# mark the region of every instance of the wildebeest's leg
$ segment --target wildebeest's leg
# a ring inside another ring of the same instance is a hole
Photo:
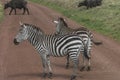
[[[16,9],[14,9],[15,14],[16,16]]]
[[[25,13],[25,8],[23,8],[23,16]]]
[[[28,8],[26,8],[27,12],[28,16],[29,15],[29,11]]]
[[[69,62],[70,58],[69,60],[69,55],[67,55],[67,58],[66,69],[70,68],[69,67]]]
[[[90,3],[88,2],[86,2],[86,6],[88,10],[90,7]]]
[[[28,15],[29,15],[29,11],[28,8],[23,8],[23,14],[25,14],[26,10]]]
[[[90,7],[89,5],[86,6],[88,10]]]
[[[47,57],[47,63],[49,71],[48,78],[52,78],[52,70],[50,64],[50,59],[48,54]]]
[[[87,7],[88,10],[89,8],[89,6],[85,6]]]
[[[11,14],[13,10],[13,8],[11,8],[9,15],[11,15]]]

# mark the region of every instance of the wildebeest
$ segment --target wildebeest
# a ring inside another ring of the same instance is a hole
[[[99,7],[102,3],[102,0],[96,0],[97,7],[98,5]]]
[[[78,6],[78,7],[85,6],[87,7],[87,9],[94,7],[99,6],[102,4],[102,0],[84,0],[84,1],[79,3]]]
[[[29,15],[29,11],[27,7],[27,1],[25,0],[12,0],[8,2],[4,5],[4,9],[6,9],[10,7],[11,9],[9,14],[10,16],[13,10],[15,11],[15,15],[16,13],[16,9],[23,9],[23,14],[25,14],[26,10]]]

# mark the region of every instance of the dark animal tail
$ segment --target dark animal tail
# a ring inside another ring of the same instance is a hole
[[[100,41],[95,41],[93,38],[92,41],[95,45],[101,45],[103,43]]]
[[[84,53],[83,53],[85,58],[90,59],[90,57],[87,51],[88,49],[87,45],[84,45]]]

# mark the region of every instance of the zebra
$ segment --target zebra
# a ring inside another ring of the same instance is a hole
[[[74,80],[77,76],[77,71],[79,60],[78,60],[81,49],[84,48],[84,55],[86,59],[90,59],[89,58],[87,54],[87,50],[86,52],[87,49],[83,40],[79,36],[74,34],[73,36],[73,34],[65,35],[51,35],[53,34],[49,35],[45,34],[41,29],[33,25],[25,23],[20,23],[20,27],[21,26],[18,33],[17,34],[14,39],[14,44],[17,45],[21,42],[25,40],[28,40],[35,48],[38,52],[41,57],[42,60],[43,70],[44,68],[43,72],[43,76],[44,78],[48,75],[48,78],[52,78],[52,70],[50,64],[50,56],[59,57],[61,57],[69,55],[74,65],[73,68],[73,74],[71,76],[71,80]],[[48,73],[47,72],[47,67],[48,69]]]
[[[77,29],[73,29],[69,28],[67,24],[63,18],[61,17],[59,17],[57,21],[55,19],[54,23],[58,24],[56,26],[56,33],[54,33],[58,35],[62,34],[60,35],[67,34],[76,34],[80,36],[81,36],[84,41],[86,46],[87,46],[87,52],[89,56],[90,57],[91,54],[90,53],[92,45],[92,42],[97,45],[101,44],[101,42],[96,42],[93,40],[93,36],[91,32],[85,28],[83,27]],[[87,71],[91,70],[90,65],[91,65],[90,60],[90,59],[89,57],[87,69]],[[83,65],[81,69],[80,69],[82,72],[85,68],[85,64],[86,66],[84,59],[84,55],[83,57]],[[69,56],[68,54],[67,59],[66,68],[70,67],[69,66]],[[81,51],[83,52],[85,50],[82,49]]]

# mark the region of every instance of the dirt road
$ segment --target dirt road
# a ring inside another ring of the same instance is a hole
[[[1,22],[0,27],[0,80],[49,80],[48,78],[44,79],[40,76],[42,76],[42,69],[41,60],[38,53],[34,50],[33,46],[32,46],[26,41],[17,46],[16,47],[13,43],[13,40],[15,35],[19,29],[19,21],[25,22],[26,23],[33,24],[39,27],[45,31],[47,33],[45,34],[50,34],[54,33],[55,29],[55,24],[52,23],[52,20],[56,19],[58,16],[62,16],[62,15],[46,7],[39,5],[31,3],[30,2],[28,6],[30,10],[30,15],[21,15],[22,11],[19,11],[18,9],[17,14],[19,15],[8,15],[9,11],[9,9],[5,11],[5,17],[3,21]],[[103,45],[99,46],[93,46],[92,55],[92,71],[86,72],[88,71],[81,72],[79,71],[78,75],[77,80],[120,80],[120,44],[114,41],[107,37],[94,32],[94,35],[97,40],[103,41]],[[51,57],[51,63],[53,70],[54,75],[52,80],[69,80],[72,72],[72,68],[68,69],[69,70],[65,69],[65,58],[55,58]],[[77,26],[73,28],[76,28],[80,26],[74,22],[68,19],[67,20],[68,24],[71,26]]]

